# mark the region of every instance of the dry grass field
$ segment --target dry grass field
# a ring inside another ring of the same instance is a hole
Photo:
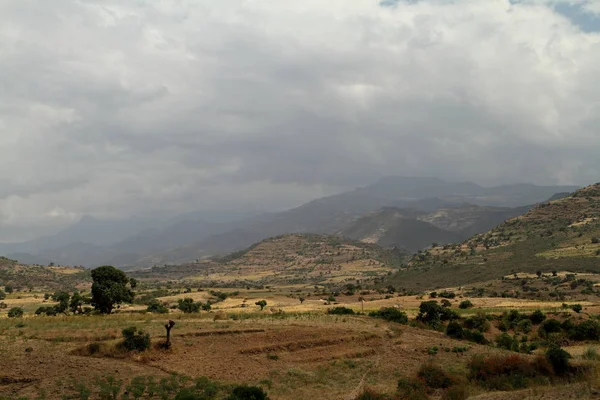
[[[548,389],[543,386],[517,393],[494,394],[467,382],[467,363],[473,356],[508,353],[493,347],[452,339],[440,332],[398,324],[360,315],[327,315],[327,308],[343,306],[367,313],[385,307],[400,308],[413,319],[426,296],[404,296],[380,294],[337,296],[335,304],[328,304],[326,295],[312,294],[301,304],[295,293],[309,291],[307,287],[289,285],[267,290],[224,288],[218,290],[231,294],[225,300],[214,304],[211,312],[187,314],[172,309],[169,314],[140,313],[146,308],[142,305],[124,305],[113,315],[64,316],[48,317],[31,315],[38,306],[53,304],[40,293],[12,293],[5,301],[10,307],[19,306],[26,310],[25,318],[6,318],[6,310],[0,310],[0,356],[3,367],[0,371],[0,398],[81,398],[81,388],[90,389],[92,398],[102,398],[97,380],[113,377],[121,382],[121,399],[133,377],[151,376],[158,380],[174,376],[194,378],[204,376],[224,384],[248,384],[262,386],[272,399],[355,399],[366,387],[393,394],[400,378],[414,375],[421,365],[430,362],[463,379],[471,398],[483,399],[508,398],[550,398],[560,392],[563,398],[594,398],[596,380]],[[496,298],[471,298],[475,308],[458,310],[458,303],[467,298],[460,295],[451,301],[453,309],[465,316],[479,312],[496,313],[516,309],[527,311],[539,309],[549,312],[562,310],[562,302],[537,301]],[[127,353],[116,349],[123,327],[136,326],[150,334],[154,345],[164,341],[165,331],[163,326],[167,319],[175,320],[170,351],[154,347],[143,353]],[[162,296],[159,301],[172,305],[183,297],[203,302],[213,297],[208,290]],[[576,361],[587,362],[581,357],[591,344],[579,344],[569,350]],[[599,303],[582,303],[585,312],[597,312]],[[87,349],[91,343],[97,343],[102,350],[92,356]],[[263,312],[254,303],[261,298],[268,302]],[[441,398],[443,392],[434,390],[429,394],[431,398]],[[491,336],[500,332],[492,329]]]

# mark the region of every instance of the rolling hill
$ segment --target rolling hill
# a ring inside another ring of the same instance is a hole
[[[459,244],[441,246],[418,253],[411,261],[408,268],[390,278],[389,283],[402,287],[413,289],[427,289],[472,283],[495,279],[517,272],[527,272],[531,273],[557,271],[588,272],[600,273],[600,183],[579,190],[568,196],[539,204],[523,215],[509,220],[486,233],[478,234]]]
[[[383,278],[400,267],[407,258],[407,254],[397,249],[387,250],[373,244],[364,243],[329,235],[303,234],[289,234],[266,239],[238,252],[208,260],[176,266],[156,267],[146,270],[130,272],[133,276],[143,279],[187,279],[212,285],[244,286],[251,283],[255,285],[282,284],[322,284],[361,280],[371,280],[375,278]]]

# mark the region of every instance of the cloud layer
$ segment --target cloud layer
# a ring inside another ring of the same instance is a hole
[[[0,240],[15,240],[54,229],[87,214],[114,218],[154,210],[178,211],[240,207],[287,207],[387,175],[427,175],[484,182],[589,183],[600,177],[600,34],[583,28],[556,9],[558,2],[571,7],[575,2],[476,0],[388,2],[386,6],[371,0],[348,0],[105,1],[39,2],[12,0],[0,2],[0,216]],[[578,10],[595,18],[600,2],[588,0]]]

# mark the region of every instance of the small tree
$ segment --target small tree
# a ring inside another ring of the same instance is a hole
[[[542,275],[542,271],[541,270],[537,270],[539,271],[536,271],[536,275],[538,276],[539,279]]]
[[[11,285],[6,285],[5,288],[5,292],[8,294],[12,294],[14,289],[13,288]]]
[[[102,266],[91,271],[93,283],[92,286],[92,299],[91,304],[100,312],[106,314],[110,314],[116,304],[133,301],[134,295],[133,291],[128,287],[129,279],[124,272],[117,269],[111,266]]]
[[[303,297],[299,297],[299,300],[301,304],[303,304],[305,300],[305,298]]]
[[[196,313],[200,311],[202,304],[199,302],[194,302],[192,298],[183,298],[185,299],[180,299],[178,302],[178,307],[182,312],[187,313]]]
[[[69,302],[70,296],[68,293],[64,292],[60,291],[62,292],[56,292],[52,297],[53,300],[59,303],[55,307],[57,313],[66,313],[66,312],[69,307]]]
[[[6,299],[6,293],[4,291],[0,290],[0,300],[2,300]]]
[[[23,316],[24,312],[22,308],[18,307],[12,307],[8,312],[8,317],[11,318],[19,318]]]
[[[267,304],[266,300],[260,300],[255,303],[255,305],[259,306],[261,311],[265,308]]]
[[[549,361],[557,375],[562,375],[569,371],[569,362],[570,354],[558,346],[551,346],[546,353],[546,359]]]

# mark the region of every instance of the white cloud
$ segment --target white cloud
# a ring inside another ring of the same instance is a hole
[[[42,2],[34,8],[27,2],[13,0],[0,2],[0,153],[0,179],[5,183],[0,192],[0,241],[20,229],[32,234],[64,224],[85,213],[111,217],[156,209],[187,210],[241,205],[288,206],[389,174],[430,175],[487,182],[589,183],[599,176],[600,76],[600,34],[584,32],[552,8],[552,2],[493,0],[419,1],[384,8],[373,0],[306,0],[138,2],[116,1]],[[584,3],[589,12],[597,10],[598,1]]]

